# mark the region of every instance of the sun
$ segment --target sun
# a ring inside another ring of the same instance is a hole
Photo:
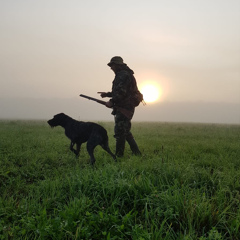
[[[148,103],[150,103],[154,102],[158,100],[160,96],[160,92],[159,87],[155,86],[157,85],[149,84],[144,84],[140,89],[140,90],[143,95],[144,101]]]

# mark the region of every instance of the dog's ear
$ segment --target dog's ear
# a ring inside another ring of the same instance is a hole
[[[59,117],[64,115],[64,113],[59,113],[55,115],[54,114],[54,118]]]

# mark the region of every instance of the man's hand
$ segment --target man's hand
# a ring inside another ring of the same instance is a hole
[[[108,101],[108,103],[107,101],[105,105],[107,106],[105,107],[112,108],[113,106],[113,105],[112,101]]]
[[[107,93],[105,92],[96,92],[99,93],[102,98],[103,98],[107,97]]]

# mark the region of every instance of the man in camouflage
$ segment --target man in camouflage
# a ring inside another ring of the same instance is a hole
[[[133,116],[135,108],[134,104],[131,101],[131,95],[132,91],[136,85],[136,81],[133,75],[135,73],[124,63],[122,58],[118,56],[112,58],[110,62],[107,65],[112,69],[115,74],[115,77],[112,84],[112,92],[100,92],[102,98],[107,97],[111,98],[106,104],[106,106],[113,109],[112,113],[115,117],[114,137],[116,138],[116,154],[118,157],[122,157],[124,153],[125,145],[125,141],[127,141],[134,155],[142,155],[133,136],[131,132],[130,133],[131,127],[131,120]],[[131,116],[132,117],[128,118],[121,112],[113,106],[117,106],[125,109],[131,112]]]

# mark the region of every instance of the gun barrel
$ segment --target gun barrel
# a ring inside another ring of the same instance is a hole
[[[129,119],[131,119],[133,115],[133,112],[118,106],[114,106],[114,108],[118,109],[119,111]],[[90,97],[86,95],[80,94],[81,97],[94,101],[106,106],[106,102],[95,98]]]
[[[86,98],[90,100],[92,98],[86,95],[80,94],[80,96]]]
[[[101,104],[105,105],[106,103],[107,102],[94,98],[90,97],[86,95],[80,94],[80,96],[90,100],[95,101]]]

